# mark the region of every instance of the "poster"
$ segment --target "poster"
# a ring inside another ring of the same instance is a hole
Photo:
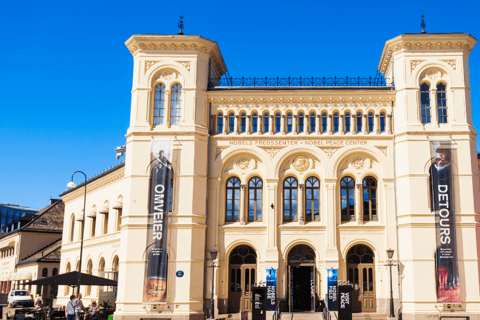
[[[353,288],[349,285],[343,285],[338,287],[339,297],[338,295],[339,300],[338,317],[339,320],[351,320],[352,318],[352,296]]]
[[[460,303],[460,287],[457,256],[455,217],[452,150],[451,141],[430,141],[432,162],[431,171],[432,205],[435,215],[436,243],[436,269],[437,303]]]
[[[167,264],[168,266],[167,252],[169,199],[173,190],[170,181],[173,177],[173,173],[171,165],[173,144],[173,140],[152,140],[151,149],[151,170],[150,195],[148,212],[149,214],[148,219],[146,249],[146,261],[143,300],[144,303],[166,303],[167,277]]]
[[[338,270],[336,269],[329,269],[328,268],[327,273],[328,299],[327,304],[330,311],[338,311],[338,289],[337,285],[338,281]]]
[[[276,269],[271,268],[266,270],[266,288],[267,292],[266,305],[266,310],[269,311],[274,311],[276,308],[276,289],[277,285],[276,276]]]

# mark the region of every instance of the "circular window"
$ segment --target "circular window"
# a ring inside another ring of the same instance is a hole
[[[374,255],[372,250],[368,247],[364,245],[355,245],[355,246],[351,248],[348,252],[347,257],[347,263],[357,264],[362,263],[374,263]]]

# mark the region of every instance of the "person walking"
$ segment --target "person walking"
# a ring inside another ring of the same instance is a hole
[[[82,311],[85,311],[85,308],[81,299],[83,294],[79,293],[77,298],[74,303],[75,309],[75,319],[78,320],[82,320]]]
[[[75,312],[74,303],[75,295],[71,295],[70,297],[70,301],[67,302],[67,305],[65,311],[65,315],[67,320],[74,320],[75,316]]]

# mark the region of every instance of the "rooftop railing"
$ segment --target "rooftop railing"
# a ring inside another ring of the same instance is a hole
[[[209,83],[209,88],[228,87],[386,87],[393,86],[393,79],[385,79],[381,74],[374,77],[302,77],[276,77],[271,78],[267,77],[260,77],[246,78],[248,77],[234,78],[227,75],[220,78],[210,78]]]

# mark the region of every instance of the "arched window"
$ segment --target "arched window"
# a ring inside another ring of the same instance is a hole
[[[115,209],[117,210],[117,216],[116,227],[116,231],[120,231],[121,230],[121,226],[122,218],[123,208],[119,208]],[[173,191],[173,188],[172,189]],[[172,195],[172,192],[171,193]]]
[[[224,122],[223,124],[224,119],[223,118],[223,114],[221,113],[218,114],[217,129],[217,133],[221,133],[223,132],[223,128]]]
[[[164,124],[165,108],[165,85],[161,84],[157,84],[155,88],[155,92],[154,113],[154,125],[163,124]]]
[[[172,88],[171,107],[171,123],[172,125],[181,123],[180,122],[181,112],[182,88],[179,84],[175,84]]]
[[[447,109],[446,90],[446,86],[442,83],[441,83],[437,85],[437,107],[438,119],[438,123],[447,123],[448,118],[447,117]]]
[[[249,180],[248,189],[248,207],[249,205],[248,214],[248,221],[252,222],[255,221],[262,221],[262,189],[263,185],[261,179],[257,177],[254,177]]]
[[[95,237],[96,225],[96,216],[92,216],[90,222],[91,220],[90,229],[90,235],[92,238]]]
[[[377,188],[376,179],[372,177],[366,177],[363,181],[363,221],[374,221],[378,220],[377,211]]]
[[[280,113],[277,113],[275,116],[275,132],[278,133],[281,131],[281,117]]]
[[[421,120],[422,124],[424,124],[431,123],[431,119],[430,100],[430,87],[427,83],[423,83],[420,87],[421,105]]]
[[[263,120],[264,128],[264,133],[270,132],[269,131],[269,113],[265,113],[263,116],[264,122]]]
[[[240,203],[240,181],[237,177],[232,177],[227,180],[226,189],[226,216],[225,221],[239,221]]]
[[[93,264],[91,259],[90,258],[87,264],[87,268],[86,273],[90,275],[92,275]],[[88,285],[85,290],[85,295],[88,296],[91,294],[91,287],[92,286]]]
[[[368,115],[368,130],[369,132],[373,132],[374,128],[374,116],[372,112],[371,111]]]
[[[241,115],[241,133],[245,133],[246,131],[246,115],[247,114],[243,113]]]
[[[252,116],[252,132],[254,133],[258,132],[258,117],[257,113],[254,113]]]
[[[315,113],[311,113],[310,116],[310,132],[315,132],[316,122],[315,117],[316,119],[315,115],[316,117]]]
[[[327,130],[327,115],[328,114],[324,113],[322,115],[322,132],[326,132]]]
[[[338,132],[339,130],[339,113],[334,113],[333,118],[333,130],[334,132]]]
[[[296,179],[292,177],[288,177],[284,182],[284,186],[283,190],[284,194],[284,200],[283,213],[284,221],[297,221],[297,210],[298,184]]]
[[[234,129],[235,117],[233,113],[230,113],[229,116],[229,133],[233,133],[234,131]]]
[[[72,214],[70,222],[70,228],[69,233],[70,231],[69,238],[69,242],[73,242],[74,238],[75,222],[75,214]]]
[[[109,212],[107,211],[103,213],[103,230],[102,228],[103,234],[107,234],[108,233],[109,217]],[[108,204],[107,205],[108,207]]]
[[[350,132],[351,130],[351,117],[350,113],[347,112],[345,115],[345,132]]]
[[[54,268],[52,271],[52,276],[54,276],[58,275],[58,268]]]
[[[358,132],[358,133],[362,132],[362,113],[358,112],[357,115],[356,124],[357,128],[356,132]]]
[[[304,114],[302,113],[300,113],[299,116],[298,128],[298,132],[304,132]]]
[[[44,278],[48,277],[48,270],[47,268],[43,268],[42,271],[42,277]]]
[[[293,117],[291,113],[288,113],[287,116],[287,133],[293,132],[292,131],[293,125],[292,127],[293,121]]]
[[[354,209],[355,205],[354,190],[355,186],[355,182],[353,178],[347,176],[341,179],[341,221],[351,221],[355,220],[355,211]]]
[[[386,123],[385,114],[383,111],[381,114],[380,112],[380,132],[385,132],[385,127]]]
[[[306,215],[306,221],[310,221],[314,220],[316,221],[320,220],[319,217],[319,200],[320,184],[319,180],[315,177],[311,177],[306,180],[305,187],[305,195],[306,211],[305,209]]]

